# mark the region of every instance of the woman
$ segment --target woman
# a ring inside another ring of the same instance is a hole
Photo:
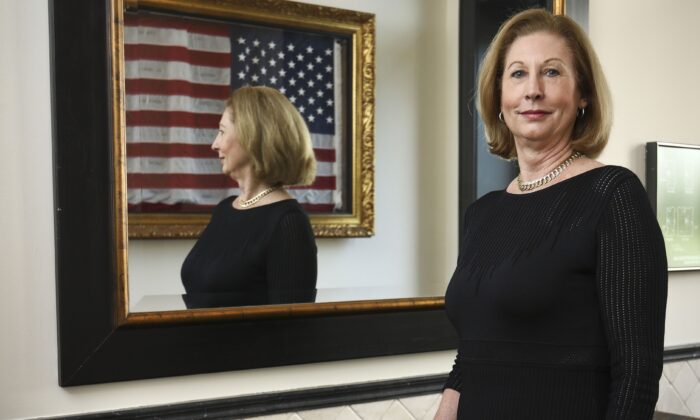
[[[316,164],[307,126],[294,106],[279,92],[269,87],[243,87],[233,92],[227,101],[212,148],[217,153],[222,165],[222,171],[238,183],[241,195],[224,199],[215,208],[210,222],[184,261],[181,272],[182,281],[187,293],[184,297],[188,307],[203,307],[308,302],[315,301],[317,271],[316,248],[314,237],[307,215],[297,201],[284,189],[284,185],[308,185],[314,180]]]
[[[479,109],[484,122],[491,152],[506,159],[516,159],[521,173],[502,191],[490,192],[466,209],[458,264],[446,293],[446,310],[460,337],[457,359],[448,379],[436,419],[651,419],[657,397],[662,364],[667,278],[667,269],[663,239],[642,184],[632,172],[620,167],[606,166],[592,159],[606,146],[611,124],[609,92],[599,63],[586,34],[569,17],[552,15],[543,10],[529,10],[515,15],[502,25],[484,59],[479,77]]]

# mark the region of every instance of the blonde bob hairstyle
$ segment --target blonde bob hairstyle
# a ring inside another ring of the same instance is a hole
[[[308,128],[302,117],[294,105],[280,92],[272,88],[261,86],[242,87],[234,91],[227,100],[226,107],[231,110],[231,117],[235,127],[240,145],[248,154],[251,160],[254,177],[271,185],[309,185],[314,181],[316,170],[316,162]]]
[[[576,84],[581,95],[587,102],[584,115],[575,119],[572,135],[572,148],[590,157],[598,156],[607,143],[612,123],[612,112],[611,97],[607,83],[597,56],[586,34],[576,22],[564,15],[554,15],[543,9],[531,9],[516,14],[503,23],[488,49],[482,63],[478,79],[478,95],[477,106],[484,124],[490,152],[505,159],[514,159],[517,155],[513,137],[509,129],[498,117],[501,107],[501,89],[506,55],[513,42],[519,37],[539,32],[547,32],[562,37],[572,54],[576,76]]]

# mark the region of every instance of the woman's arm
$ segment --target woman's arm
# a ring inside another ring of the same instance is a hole
[[[460,393],[453,389],[445,388],[443,392],[439,407],[433,420],[456,420],[457,416]]]
[[[266,276],[268,291],[268,303],[273,304],[314,302],[316,294],[317,268],[317,250],[313,233],[307,216],[300,212],[291,212],[282,216],[270,241],[267,258]]]
[[[658,396],[658,384],[663,366],[663,352],[667,282],[667,265],[663,238],[643,187],[637,178],[632,176],[622,181],[615,187],[608,205],[599,223],[597,234],[597,286],[602,318],[608,341],[611,361],[611,378],[606,419],[651,419]]]

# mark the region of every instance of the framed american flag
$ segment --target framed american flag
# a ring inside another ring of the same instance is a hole
[[[278,89],[297,107],[308,125],[317,161],[316,179],[312,185],[287,189],[308,211],[316,236],[324,237],[372,236],[374,228],[374,15],[288,1],[214,0],[124,0],[118,28],[112,39],[114,87],[116,214],[122,214],[128,238],[195,238],[207,224],[211,210],[224,198],[238,194],[238,187],[232,179],[221,173],[219,159],[211,147],[226,100],[232,90],[245,85],[264,85]]]

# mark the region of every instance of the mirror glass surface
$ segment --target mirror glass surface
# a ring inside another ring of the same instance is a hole
[[[376,234],[368,238],[317,238],[318,258],[317,302],[358,301],[442,296],[456,259],[457,245],[457,156],[456,91],[447,88],[457,84],[456,12],[452,32],[444,30],[445,18],[438,10],[449,5],[448,0],[441,1],[438,8],[428,2],[416,0],[401,3],[401,11],[389,4],[366,6],[363,11],[378,15],[377,40],[377,59],[375,128]],[[142,82],[130,82],[129,77],[141,71],[153,72],[151,76],[138,78],[157,78],[159,73],[177,72],[178,65],[161,68],[143,60],[145,54],[126,13],[125,44],[125,51],[128,194],[130,211],[147,208],[141,204],[143,196],[163,194],[162,190],[138,184],[140,171],[156,172],[162,181],[162,172],[174,167],[176,171],[201,172],[214,176],[221,168],[217,158],[205,158],[217,128],[181,127],[174,129],[181,138],[192,139],[186,147],[199,157],[176,156],[183,149],[163,153],[163,141],[173,137],[173,132],[140,128],[153,123],[139,118],[143,116],[165,119],[164,110],[195,105],[217,123],[225,94],[198,104],[169,103],[156,95],[145,93]],[[180,271],[182,263],[194,243],[195,239],[130,239],[128,243],[129,312],[165,311],[185,309]],[[223,197],[237,194],[235,186],[227,184],[217,191],[193,192],[204,200],[199,210],[206,212]],[[342,191],[320,191],[328,196],[321,201],[340,212],[346,211]],[[320,167],[324,175],[339,177],[335,185],[342,186],[343,172],[322,160]],[[142,139],[155,144],[165,156],[149,156],[144,153],[149,146],[138,145]],[[335,43],[338,60],[345,56],[346,39],[338,36]],[[188,77],[227,78],[212,72],[204,71]],[[352,2],[327,1],[328,5],[353,8]],[[340,146],[334,150],[336,161],[341,162],[346,151]],[[341,102],[334,111],[337,118],[343,114]],[[296,193],[303,205],[305,196]],[[151,36],[162,42],[157,34],[145,34]],[[206,165],[194,165],[194,159]],[[233,59],[240,55],[231,50]],[[338,68],[347,66],[339,61]]]

